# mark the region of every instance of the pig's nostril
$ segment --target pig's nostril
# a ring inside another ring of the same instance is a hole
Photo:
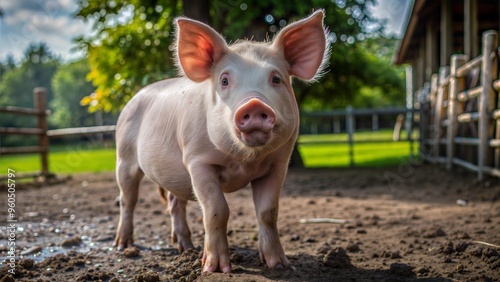
[[[263,119],[267,119],[268,115],[267,117],[267,114],[264,113],[261,115]]]

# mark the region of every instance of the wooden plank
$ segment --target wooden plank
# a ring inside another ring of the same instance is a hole
[[[461,102],[465,102],[474,99],[478,97],[482,91],[482,86],[480,86],[467,90],[463,91],[458,94],[458,100]]]
[[[50,115],[50,110],[46,110],[45,112],[41,112],[36,109],[28,108],[17,107],[11,106],[3,106],[5,107],[0,107],[0,113],[16,114],[23,115],[33,115],[31,116],[39,115],[45,113],[45,115]]]
[[[496,118],[495,125],[496,123],[495,138],[500,141],[500,100],[499,98],[497,105],[497,110],[494,111],[493,116],[495,120]],[[494,165],[494,169],[496,169],[499,173],[497,176],[500,177],[500,152],[500,146],[497,146],[495,149]],[[500,92],[500,79],[496,79],[493,83],[493,87],[496,91]],[[496,55],[500,57],[500,48],[497,48],[498,51]],[[497,67],[497,71],[498,73],[498,69]]]
[[[443,81],[447,79],[449,72],[449,67],[445,66],[440,68],[439,73],[439,87],[438,87],[436,103],[434,110],[434,119],[432,129],[431,136],[434,140],[433,157],[437,159],[440,155],[440,151],[439,140],[442,134],[442,128],[441,123],[444,118],[443,103],[445,98],[448,87],[447,85],[442,83]]]
[[[25,146],[21,147],[1,147],[0,150],[0,155],[18,154],[22,154],[37,153],[48,152],[48,147],[34,146]]]
[[[467,145],[472,145],[476,146],[479,144],[479,140],[480,139],[476,138],[460,137],[456,137],[455,136],[454,141],[456,144]]]
[[[478,136],[480,140],[478,147],[478,180],[483,181],[483,168],[489,165],[489,163],[493,163],[492,158],[494,154],[490,153],[489,140],[493,138],[493,125],[492,120],[488,117],[494,108],[496,95],[492,88],[493,82],[498,76],[498,71],[497,67],[498,61],[496,55],[492,61],[491,56],[492,52],[497,52],[498,44],[498,33],[494,30],[483,32],[483,48],[482,52],[483,56],[481,75],[481,82],[483,89],[479,98],[478,110],[480,117],[478,124]]]
[[[494,81],[493,86],[496,91],[500,91],[500,79],[498,79]]]
[[[478,36],[477,38],[478,30],[478,17],[477,0],[464,0],[464,48],[465,54],[472,58],[478,56]]]
[[[500,119],[500,109],[498,109],[494,111],[493,114],[493,118],[496,119]]]
[[[439,75],[437,74],[433,74],[431,78],[431,91],[429,97],[430,102],[431,104],[431,108],[434,108],[436,100],[437,91],[438,89],[438,85]]]
[[[447,139],[447,146],[446,152],[447,160],[446,169],[451,170],[453,164],[452,160],[455,156],[455,144],[453,141],[457,134],[457,115],[463,111],[460,105],[457,104],[458,93],[461,92],[464,87],[465,83],[464,79],[456,76],[456,72],[458,68],[464,64],[469,58],[465,55],[453,55],[451,59],[450,87],[449,91],[448,104],[448,125],[446,133]]]
[[[451,55],[452,51],[452,33],[453,31],[451,15],[452,16],[451,4],[451,0],[441,0],[441,7],[440,40],[440,65],[444,66],[449,64],[449,59]]]
[[[411,78],[415,78],[415,88],[421,87],[424,83],[426,79],[425,75],[425,70],[426,56],[425,51],[426,53],[425,44],[425,36],[424,38],[423,36],[418,39],[419,43],[418,57],[416,59],[416,69],[411,68],[412,72],[416,72],[414,76]]]
[[[457,76],[461,77],[465,76],[473,69],[480,66],[482,62],[482,56],[478,56],[473,59],[460,67],[457,70]]]
[[[490,139],[488,143],[490,147],[496,148],[500,148],[500,139],[492,139],[491,141]]]
[[[44,134],[44,131],[38,128],[25,128],[5,127],[0,127],[0,134],[4,134],[21,135],[39,135]]]
[[[98,126],[88,127],[68,128],[62,129],[48,130],[46,134],[50,137],[68,136],[71,135],[83,135],[101,133],[111,133],[115,131],[116,129],[116,125],[109,125],[107,126]]]
[[[488,167],[484,167],[483,170],[483,172],[487,173],[493,176],[500,177],[500,169]]]
[[[458,118],[458,122],[463,123],[473,122],[479,120],[479,113],[477,112],[472,112],[470,113],[465,113],[458,115],[457,120]]]
[[[452,163],[453,161],[453,164],[461,166],[472,171],[476,171],[476,172],[480,169],[476,165],[463,160],[457,158],[453,158]]]
[[[432,78],[432,74],[437,71],[437,53],[438,49],[436,37],[437,33],[437,29],[435,27],[435,20],[430,18],[427,22],[426,30],[425,47],[425,78]]]

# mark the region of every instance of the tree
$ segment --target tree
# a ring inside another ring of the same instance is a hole
[[[93,1],[79,0],[80,9],[76,16],[95,20],[94,28],[98,33],[94,36],[77,39],[81,47],[86,50],[91,67],[88,77],[96,87],[95,95],[85,97],[82,101],[83,105],[88,105],[91,111],[102,110],[107,112],[120,109],[135,93],[139,88],[151,82],[176,75],[175,68],[170,58],[172,58],[173,43],[172,36],[174,31],[171,22],[174,17],[181,14],[181,3],[175,0],[149,1],[130,0],[102,1]]]
[[[85,77],[90,70],[86,59],[77,61],[60,66],[52,78],[52,85],[54,94],[54,98],[51,103],[51,106],[54,110],[50,118],[51,124],[57,127],[62,128],[86,126],[90,126],[95,125],[95,119],[93,115],[89,115],[87,108],[79,104],[82,98],[89,95],[94,92],[95,88],[89,81],[85,80]]]
[[[52,99],[51,83],[51,79],[56,70],[59,65],[59,59],[52,54],[45,43],[31,44],[24,53],[24,57],[19,67],[13,67],[12,63],[7,63],[9,69],[5,73],[2,79],[0,87],[0,91],[7,99],[11,105],[23,107],[33,107],[33,98],[32,94],[35,87],[46,87],[48,94],[48,100]]]
[[[324,24],[330,28],[329,40],[332,44],[331,66],[320,82],[309,87],[298,82],[295,86],[298,101],[302,108],[325,108],[340,107],[355,103],[357,94],[371,88],[382,93],[391,88],[391,92],[404,91],[398,74],[390,65],[379,60],[377,56],[367,52],[361,43],[370,36],[380,36],[383,29],[383,24],[371,18],[367,9],[375,0],[313,0],[303,1],[299,0],[283,1],[278,0],[218,1],[188,1],[160,0],[141,1],[137,0],[111,0],[100,2],[96,1],[80,0],[77,16],[82,18],[95,20],[95,36],[77,39],[81,47],[87,52],[91,66],[89,77],[97,88],[95,97],[88,96],[81,101],[93,110],[102,109],[106,111],[119,110],[135,93],[141,87],[151,82],[176,75],[175,68],[172,62],[174,44],[172,20],[183,13],[190,15],[213,26],[231,42],[243,37],[261,40],[270,37],[284,25],[307,15],[313,10],[324,7],[327,15]],[[378,71],[382,66],[384,74]]]
[[[0,87],[0,93],[2,93],[0,101],[1,105],[7,105],[33,108],[33,89],[36,87],[43,87],[47,89],[47,98],[49,102],[52,98],[51,79],[56,70],[59,65],[59,60],[50,51],[44,43],[30,45],[26,51],[21,64],[17,67],[7,69],[1,80]],[[0,126],[7,127],[31,127],[35,126],[35,120],[32,118],[15,116],[2,114],[0,120]],[[14,145],[25,144],[27,139],[22,136],[11,135],[2,139],[2,145]]]

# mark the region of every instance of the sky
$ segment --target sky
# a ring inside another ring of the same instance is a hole
[[[22,58],[25,51],[31,43],[45,42],[53,53],[59,56],[65,61],[70,61],[81,57],[82,53],[74,50],[73,38],[92,33],[91,24],[80,19],[75,19],[74,15],[77,9],[77,0],[0,0],[0,7],[3,11],[3,16],[0,20],[0,61],[5,61],[8,55],[12,55],[17,63]],[[377,18],[383,18],[387,19],[386,33],[398,36],[403,34],[412,0],[378,0],[376,6],[372,8],[372,15]]]

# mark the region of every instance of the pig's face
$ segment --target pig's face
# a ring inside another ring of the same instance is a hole
[[[291,86],[290,79],[282,60],[275,60],[280,55],[267,44],[259,44],[248,42],[241,42],[232,46],[214,69],[212,80],[214,84],[214,112],[222,113],[223,117],[212,117],[215,126],[214,130],[224,131],[224,135],[231,139],[230,143],[241,149],[248,147],[259,150],[265,148],[275,148],[280,144],[291,138],[298,125],[298,114],[297,107]],[[224,121],[225,125],[221,127],[221,121]]]
[[[237,150],[247,152],[273,150],[297,135],[299,114],[291,83],[291,75],[309,81],[313,80],[321,70],[327,54],[325,32],[322,25],[323,13],[317,13],[311,17],[285,27],[272,42],[263,43],[244,41],[228,46],[222,37],[208,26],[188,19],[178,19],[178,61],[183,73],[194,82],[210,82],[211,90],[207,111],[207,127],[211,141],[222,151],[229,152]]]

